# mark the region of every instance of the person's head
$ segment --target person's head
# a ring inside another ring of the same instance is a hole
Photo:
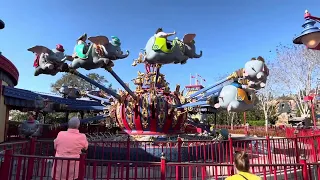
[[[28,112],[28,120],[31,121],[35,120],[35,114],[32,112]]]
[[[162,28],[158,28],[155,33],[156,34],[160,32],[163,32],[163,29]]]
[[[238,170],[242,172],[249,172],[250,165],[249,162],[249,158],[247,154],[243,151],[239,152],[237,152],[235,156],[235,165],[237,169]]]
[[[72,117],[68,122],[68,128],[71,129],[78,129],[80,125],[80,120],[76,117]]]
[[[81,40],[82,41],[86,41],[87,39],[87,34],[85,33],[77,39],[77,41]]]

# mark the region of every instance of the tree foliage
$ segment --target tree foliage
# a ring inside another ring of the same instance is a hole
[[[302,117],[310,117],[310,109],[307,103],[303,101],[304,97],[307,96],[316,85],[317,77],[319,77],[320,52],[308,49],[303,46],[294,46],[296,45],[286,46],[280,44],[276,50],[276,58],[274,62],[274,71],[276,75],[275,82],[277,88],[277,92],[282,94],[286,94],[290,96],[296,103],[299,111]]]
[[[10,111],[9,112],[9,120],[11,121],[15,121],[22,122],[22,121],[27,119],[28,117],[27,113],[25,112],[21,112],[17,110],[12,110]]]
[[[269,67],[269,74],[268,79],[266,85],[263,89],[260,89],[256,95],[256,97],[258,101],[257,105],[259,109],[263,112],[263,118],[265,122],[266,129],[266,131],[269,123],[274,124],[277,118],[278,114],[277,109],[278,105],[278,101],[276,89],[277,84],[275,82],[275,78],[277,78],[277,75],[275,70],[273,66],[273,64],[269,64],[268,69]]]
[[[80,90],[87,91],[96,90],[97,88],[93,85],[89,83],[81,78],[75,75],[68,73],[66,73],[59,79],[54,83],[51,84],[51,90],[52,92],[56,92],[58,91],[57,88],[59,88],[64,85],[75,87],[76,87]],[[111,89],[112,89],[112,84],[106,84],[108,83],[107,79],[103,76],[96,73],[90,73],[86,75],[86,76],[91,79],[102,85],[106,86]]]

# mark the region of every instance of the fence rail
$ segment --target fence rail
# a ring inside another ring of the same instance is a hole
[[[266,131],[265,126],[251,126],[247,127],[242,125],[236,126],[222,125],[218,125],[214,127],[217,129],[228,129],[230,134],[244,134],[260,136],[264,136],[285,137],[294,137],[295,132],[297,128],[285,127],[268,127],[268,131]],[[80,132],[88,135],[89,136],[94,136],[98,134],[102,135],[102,136],[110,134],[114,134],[116,132],[117,128],[108,127],[97,124],[85,124],[80,127]],[[54,125],[48,126],[50,125],[42,125],[42,136],[39,138],[55,138],[60,131],[66,130],[66,127],[61,127],[59,126],[55,127]],[[12,140],[19,139],[18,124],[9,124],[9,129],[7,137],[8,140]],[[320,135],[320,129],[300,129],[296,135],[301,136]]]
[[[168,141],[133,141],[129,136],[126,140],[118,141],[107,141],[101,140],[89,142],[89,148],[86,154],[82,154],[79,158],[70,159],[53,157],[55,153],[52,140],[42,140],[32,139],[29,141],[21,141],[13,143],[6,143],[0,144],[0,177],[8,177],[8,179],[22,180],[31,178],[40,179],[50,178],[52,170],[57,176],[60,173],[59,168],[55,167],[53,162],[62,162],[61,166],[67,173],[74,172],[81,178],[90,179],[193,179],[222,179],[235,173],[233,165],[233,157],[235,152],[240,151],[246,151],[250,158],[251,168],[251,172],[257,174],[265,179],[276,179],[281,175],[282,179],[301,179],[305,180],[305,176],[311,179],[317,179],[320,172],[320,150],[319,146],[320,140],[317,130],[288,131],[288,135],[293,134],[292,137],[286,138],[271,137],[261,138],[249,138],[241,139],[229,137],[229,139],[220,141],[216,140],[185,140],[181,137]]]
[[[79,158],[64,158],[26,155],[18,155],[12,154],[12,150],[6,150],[4,156],[4,160],[1,164],[0,171],[1,180],[9,180],[14,179],[18,180],[33,179],[40,179],[55,178],[65,176],[69,179],[79,178],[77,180],[91,179],[95,180],[104,179],[110,180],[123,179],[159,179],[163,180],[172,179],[180,180],[189,179],[187,180],[196,179],[223,179],[236,173],[235,167],[231,164],[203,163],[178,163],[168,162],[163,154],[160,162],[121,161],[86,159],[86,154],[81,154]],[[251,164],[251,171],[263,179],[308,180],[318,179],[319,175],[320,163],[308,163],[304,157],[301,157],[299,163],[289,164]],[[255,172],[254,169],[261,169],[261,172]],[[63,163],[58,167],[56,163]]]

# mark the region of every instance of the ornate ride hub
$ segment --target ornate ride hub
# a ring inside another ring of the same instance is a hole
[[[180,87],[178,84],[175,91],[170,91],[169,84],[166,80],[164,74],[159,73],[157,74],[156,70],[143,72],[142,74],[139,70],[137,77],[132,80],[136,87],[135,95],[137,96],[137,99],[133,99],[130,95],[125,95],[125,92],[121,91],[119,93],[123,98],[123,102],[115,102],[110,112],[115,112],[114,116],[117,120],[121,128],[123,128],[127,133],[140,135],[145,134],[153,135],[162,134],[176,134],[183,133],[185,127],[184,124],[187,118],[185,109],[176,109],[172,106],[181,104],[185,99],[179,91]],[[141,60],[136,63],[143,63]],[[161,66],[157,66],[159,69]]]

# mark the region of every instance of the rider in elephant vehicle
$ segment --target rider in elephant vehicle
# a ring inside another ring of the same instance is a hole
[[[176,34],[175,30],[173,33],[167,33],[163,32],[163,29],[162,28],[158,28],[155,33],[155,36],[158,37],[164,38],[167,39],[167,37],[171,36]],[[169,49],[173,48],[172,47],[171,41],[167,40],[167,48]]]
[[[82,53],[82,54],[86,54],[88,49],[88,46],[86,42],[87,38],[87,34],[85,33],[77,39],[77,43],[74,49],[74,52],[73,57],[75,58],[79,56],[80,54],[77,53],[79,53],[78,51],[79,49],[77,48],[81,48],[82,50],[81,54]]]

